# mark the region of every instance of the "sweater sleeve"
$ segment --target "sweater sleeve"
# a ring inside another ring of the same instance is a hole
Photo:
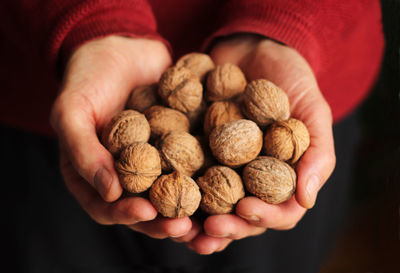
[[[297,50],[310,64],[316,76],[321,89],[332,109],[336,121],[349,112],[360,102],[372,85],[379,70],[384,45],[382,32],[380,4],[378,0],[350,1],[322,0],[318,1],[310,0],[295,1],[289,0],[229,0],[222,8],[219,18],[221,19],[217,30],[206,40],[204,48],[209,48],[217,38],[241,32],[260,34],[283,43]]]
[[[156,22],[150,6],[145,0],[26,0],[8,0],[3,7],[3,21],[8,19],[8,23],[16,28],[11,36],[17,39],[16,43],[29,45],[30,50],[36,51],[53,68],[65,62],[75,48],[84,43],[93,39],[113,34],[156,39],[168,44],[156,31]]]

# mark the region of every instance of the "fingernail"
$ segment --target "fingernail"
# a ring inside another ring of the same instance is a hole
[[[169,237],[172,238],[178,238],[183,236],[187,234],[189,232],[184,232],[186,233],[178,234],[169,234]]]
[[[306,193],[308,202],[308,208],[312,208],[315,204],[317,195],[317,190],[318,192],[320,184],[320,180],[317,175],[312,175],[309,179],[307,183],[306,189]]]
[[[106,196],[108,192],[112,182],[112,178],[109,172],[105,168],[101,167],[100,167],[96,173],[94,177],[94,185],[96,189],[102,197],[104,199],[106,199]]]
[[[260,217],[259,217],[255,215],[239,215],[240,217],[245,219],[251,222],[260,222]]]
[[[224,234],[220,235],[222,234],[213,234],[206,232],[207,235],[218,238],[224,238],[232,236],[232,234],[230,233]]]

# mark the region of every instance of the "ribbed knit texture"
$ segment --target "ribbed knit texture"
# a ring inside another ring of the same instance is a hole
[[[55,72],[62,69],[69,57],[76,48],[87,41],[112,34],[117,34],[135,37],[144,37],[160,40],[178,49],[174,59],[186,52],[209,48],[217,38],[240,32],[256,33],[274,39],[294,48],[307,59],[315,73],[320,88],[332,109],[335,121],[339,120],[357,106],[367,94],[379,70],[383,49],[383,41],[379,0],[356,1],[316,0],[239,0],[221,1],[209,0],[195,1],[173,0],[29,0],[5,0],[0,7],[0,34],[5,42],[0,45],[0,80],[3,84],[3,90],[0,94],[0,121],[15,126],[39,132],[51,133],[48,121],[49,110],[58,88]],[[161,26],[157,32],[157,25]]]

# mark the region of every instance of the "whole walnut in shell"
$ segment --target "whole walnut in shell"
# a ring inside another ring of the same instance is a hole
[[[204,134],[209,135],[214,128],[218,126],[235,120],[242,119],[243,117],[240,110],[239,106],[233,102],[229,101],[217,101],[210,105],[205,115],[204,122]]]
[[[278,204],[288,200],[294,194],[296,187],[296,174],[292,167],[291,167],[286,163],[276,158],[265,156],[260,156],[248,164],[246,166],[243,171],[243,180],[248,191],[262,200],[271,204]]]
[[[209,144],[213,154],[217,159],[220,162],[225,165],[232,167],[238,167],[249,162],[257,157],[262,147],[263,137],[262,132],[257,125],[257,124],[252,121],[244,119],[240,119],[232,122],[226,123],[215,128],[210,135],[209,140]]]
[[[259,79],[251,82],[247,85],[243,95],[244,114],[259,125],[264,126],[268,125],[277,120],[287,120],[290,115],[290,108],[288,96],[283,90],[268,80],[263,79]]]
[[[158,144],[159,152],[161,157],[162,169],[165,171],[176,170],[186,175],[191,176],[198,170],[201,168],[204,162],[204,154],[200,144],[198,140],[193,136],[186,132],[180,131],[174,131],[165,135],[159,140]]]
[[[111,120],[107,125],[103,133],[103,141],[102,141],[105,146],[114,156],[118,156],[122,149],[134,142],[147,142],[150,137],[150,126],[144,115],[134,110],[125,110],[114,116]]]
[[[263,151],[267,154],[279,159],[283,161],[286,161],[292,164],[296,163],[306,150],[309,146],[310,142],[310,136],[306,126],[299,120],[292,118],[286,121],[278,121],[273,123],[266,133],[264,139],[264,146]]]
[[[214,69],[215,65],[211,58],[207,54],[194,52],[195,53],[190,53],[185,55],[178,59],[178,60],[175,65],[177,67],[184,67],[192,71],[200,80],[201,81],[203,81],[206,76],[208,72]]]
[[[196,110],[200,106],[202,99],[203,88],[198,77],[188,69],[184,67],[171,67],[166,70],[162,75],[159,82],[159,94],[166,104],[171,107],[185,113]]]
[[[227,100],[236,96],[244,92],[247,82],[245,76],[239,67],[233,64],[229,63],[225,63],[216,67],[210,72],[207,78],[207,91],[206,95],[208,100],[213,101]]]
[[[161,173],[161,161],[157,149],[145,142],[136,142],[126,147],[122,152],[119,159],[116,163],[116,169],[119,175],[120,181],[124,189],[125,189],[129,192],[138,193],[145,191],[149,188]]]
[[[175,218],[179,218],[192,215],[198,209],[201,199],[201,194],[198,186],[193,179],[177,171],[170,174],[161,176],[155,181],[150,190],[149,197],[151,202],[158,212],[162,214],[164,217]]]
[[[156,105],[160,103],[159,98],[157,92],[158,88],[158,84],[154,82],[154,84],[138,86],[132,90],[127,103],[127,108],[130,109],[136,110],[142,113],[151,106]]]
[[[190,127],[189,120],[186,115],[179,111],[169,108],[157,105],[156,105],[149,108],[145,111],[145,115],[149,123],[151,130],[151,135],[154,137],[158,137],[173,131],[182,131],[189,132]]]
[[[206,171],[205,174],[197,179],[197,183],[201,189],[203,194],[202,196],[201,209],[210,214],[223,214],[232,212],[234,206],[239,200],[245,196],[244,187],[241,178],[235,171],[228,167],[224,166],[213,166]]]

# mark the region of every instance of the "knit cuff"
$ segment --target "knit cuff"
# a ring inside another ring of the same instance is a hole
[[[74,50],[83,44],[89,41],[111,35],[120,35],[138,38],[147,38],[161,41],[171,50],[169,43],[156,32],[156,22],[151,10],[146,1],[84,1],[84,3],[76,7],[60,19],[54,28],[48,46],[48,55],[50,63],[56,66],[61,72]]]
[[[295,5],[289,6],[279,5],[279,8],[273,4],[266,3],[270,1],[248,1],[230,1],[223,9],[224,15],[221,19],[220,27],[207,39],[203,45],[203,51],[211,48],[218,38],[239,33],[252,33],[264,36],[280,42],[295,49],[308,61],[315,72],[319,71],[320,63],[320,46],[312,31],[315,31],[314,22],[315,16],[311,10],[296,9]]]

